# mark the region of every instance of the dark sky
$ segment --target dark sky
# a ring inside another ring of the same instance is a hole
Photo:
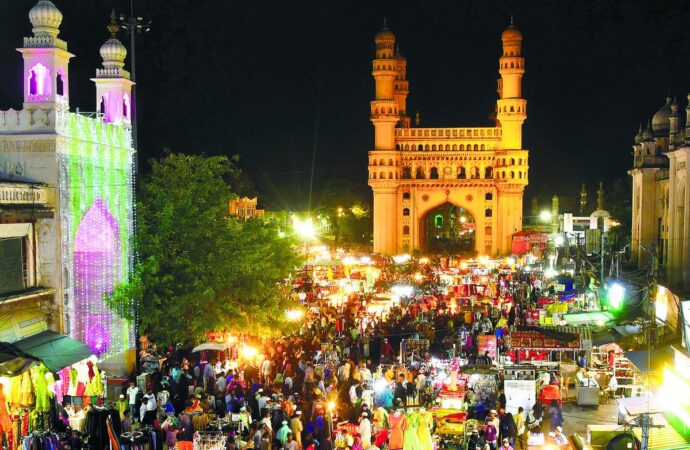
[[[407,61],[411,91],[407,110],[421,112],[423,126],[484,126],[494,105],[501,32],[512,12],[523,35],[527,70],[523,84],[529,115],[524,127],[524,147],[530,150],[530,193],[573,193],[583,180],[593,184],[602,177],[609,183],[623,176],[631,161],[631,144],[640,121],[647,121],[669,93],[684,100],[689,90],[690,2],[675,0],[623,1],[601,0],[487,1],[437,0],[397,2],[306,0],[135,0],[135,14],[153,20],[152,30],[138,39],[137,52],[141,158],[160,156],[164,146],[178,152],[241,155],[240,165],[255,181],[264,201],[273,206],[295,206],[307,197],[313,140],[318,135],[315,191],[341,181],[366,189],[366,155],[373,142],[373,128],[368,119],[373,87],[371,68],[374,36],[386,14]],[[129,0],[54,0],[64,16],[60,34],[76,57],[70,65],[71,107],[95,111],[95,89],[89,79],[101,61],[97,51],[108,35],[105,29],[111,6],[129,12]],[[0,0],[3,21],[0,27],[0,105],[3,109],[21,106],[21,58],[15,49],[30,32],[27,13],[36,0]]]

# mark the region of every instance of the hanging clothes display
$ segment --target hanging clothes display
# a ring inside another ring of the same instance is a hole
[[[407,427],[405,415],[400,412],[401,411],[397,411],[389,416],[388,420],[391,430],[389,438],[389,450],[399,450],[403,448],[404,440],[403,430]]]
[[[95,364],[88,360],[87,364],[89,368],[89,380],[86,387],[85,391],[85,395],[90,396],[102,396],[104,392],[103,383],[101,377],[100,372],[98,368]]]
[[[433,443],[431,433],[431,429],[433,425],[433,417],[431,413],[422,408],[419,414],[419,425],[417,433],[420,445],[422,450],[433,450]]]
[[[419,416],[415,411],[406,415],[406,427],[404,431],[403,444],[403,450],[422,450],[420,442],[418,438]]]
[[[88,444],[89,448],[95,450],[100,450],[107,446],[109,442],[108,428],[107,420],[109,416],[112,420],[112,425],[116,435],[119,435],[121,431],[121,424],[118,411],[112,409],[102,408],[94,406],[87,412],[86,421],[86,433],[89,437]]]
[[[12,423],[6,399],[4,392],[3,386],[4,385],[0,384],[0,435],[12,432]]]
[[[31,369],[31,378],[34,386],[35,402],[35,411],[39,413],[48,412],[50,409],[50,398],[53,394],[48,389],[48,382],[47,375],[49,371],[45,365],[41,364],[40,365]]]
[[[20,404],[26,406],[33,406],[34,402],[34,394],[32,382],[31,377],[29,371],[24,371],[21,376],[21,393]]]

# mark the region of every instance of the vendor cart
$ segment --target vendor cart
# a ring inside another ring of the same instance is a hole
[[[438,409],[432,411],[436,425],[435,433],[438,435],[440,444],[444,448],[455,448],[462,449],[465,442],[465,424],[468,413],[452,409]]]

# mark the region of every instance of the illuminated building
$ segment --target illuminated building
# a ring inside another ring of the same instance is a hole
[[[632,228],[631,251],[634,259],[642,267],[651,261],[652,252],[656,255],[661,267],[665,269],[667,287],[686,289],[690,287],[690,200],[690,119],[690,106],[686,107],[685,118],[680,110],[680,106],[677,101],[668,98],[660,110],[656,112],[644,131],[641,126],[633,146],[633,168],[628,172],[632,177]]]
[[[264,209],[257,209],[257,197],[250,198],[245,196],[240,198],[235,198],[229,201],[229,215],[235,216],[241,220],[245,220],[252,219],[256,217],[260,218],[264,217]]]
[[[511,236],[522,228],[522,201],[524,189],[528,182],[528,151],[522,148],[522,125],[526,117],[526,102],[521,93],[521,80],[525,70],[521,51],[522,33],[512,23],[502,34],[503,51],[499,59],[498,97],[494,127],[420,128],[417,116],[413,128],[406,104],[409,87],[406,77],[406,59],[395,50],[396,37],[386,26],[375,36],[376,54],[372,64],[375,83],[375,97],[371,104],[370,117],[375,129],[375,147],[369,152],[368,179],[374,198],[374,252],[386,254],[409,252],[417,249],[430,252],[447,251],[494,255],[510,253]]]
[[[47,207],[54,211],[55,219],[39,219],[35,222],[37,253],[41,258],[36,264],[37,283],[54,289],[55,329],[87,344],[102,358],[105,370],[123,373],[125,367],[130,364],[135,342],[133,324],[109,309],[102,298],[126,278],[132,267],[133,189],[133,151],[130,124],[130,97],[132,84],[128,72],[123,69],[127,50],[116,38],[117,26],[113,22],[108,28],[113,35],[99,48],[104,67],[95,70],[96,95],[94,102],[96,113],[71,113],[69,98],[69,61],[74,55],[68,52],[67,43],[58,37],[62,14],[50,0],[40,0],[29,12],[33,35],[25,38],[20,52],[24,60],[23,83],[23,109],[0,111],[0,167],[21,167],[23,179],[44,184],[47,191]],[[10,179],[16,174],[4,173]]]

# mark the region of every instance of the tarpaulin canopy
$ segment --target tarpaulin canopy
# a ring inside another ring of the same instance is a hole
[[[228,349],[231,345],[226,343],[211,342],[207,342],[196,347],[192,351],[193,353],[211,350],[218,351],[222,351]]]
[[[625,352],[625,356],[640,372],[659,371],[663,368],[665,362],[669,361],[673,361],[674,356],[672,348],[667,346],[667,347],[656,348],[651,353],[645,350],[641,351],[633,351]]]
[[[14,376],[23,372],[36,362],[36,359],[22,352],[11,344],[0,342],[0,376]]]
[[[46,330],[18,341],[11,344],[15,348],[35,359],[42,361],[51,372],[56,372],[66,367],[90,357],[93,353],[88,346],[76,340],[62,334],[50,330]]]

